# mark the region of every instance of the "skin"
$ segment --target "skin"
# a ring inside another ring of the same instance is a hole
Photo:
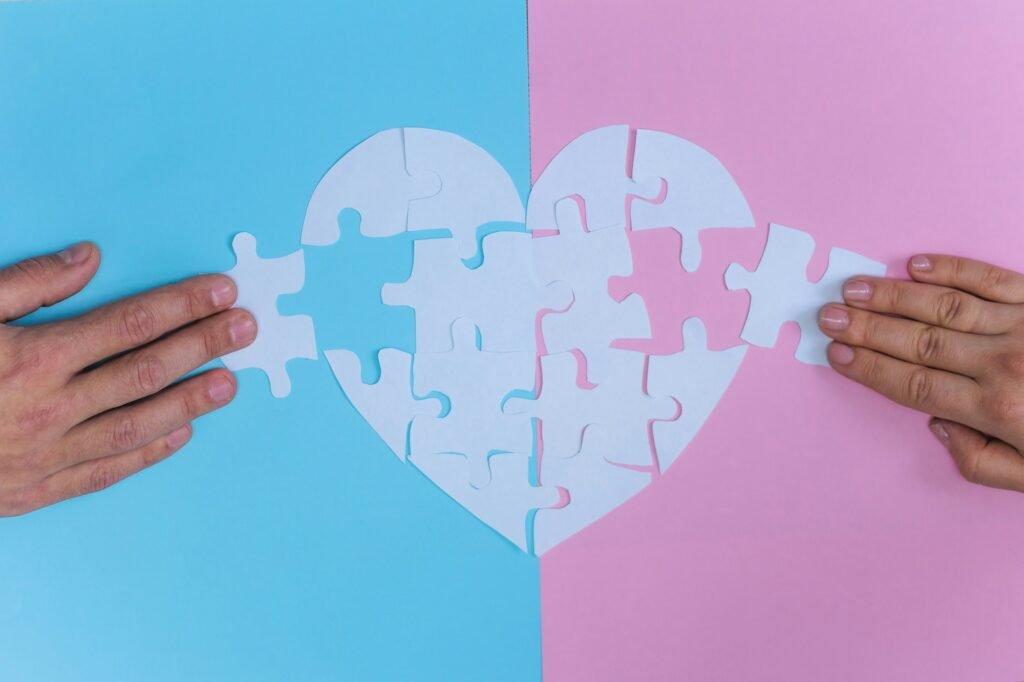
[[[179,382],[183,376],[219,356],[248,345],[256,338],[256,322],[246,310],[230,309],[237,295],[233,281],[221,275],[199,276],[107,305],[74,319],[35,326],[12,326],[8,323],[79,293],[95,274],[100,264],[100,253],[93,243],[79,243],[55,254],[33,258],[0,270],[0,516],[20,515],[71,497],[99,491],[174,454],[192,437],[192,421],[231,402],[237,387],[232,373],[218,368]]]
[[[844,304],[829,304],[820,311],[819,327],[833,340],[828,349],[829,362],[837,372],[913,409],[932,415],[928,426],[953,457],[962,475],[971,482],[1024,493],[1024,275],[977,261],[950,256],[930,254],[911,257],[907,269],[912,281],[864,277],[851,278],[844,286]]]

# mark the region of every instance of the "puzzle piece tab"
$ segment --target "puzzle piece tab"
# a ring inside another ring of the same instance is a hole
[[[302,231],[302,245],[325,246],[335,243],[339,237],[338,216],[346,208],[355,209],[360,215],[360,230],[363,235],[374,237],[390,236],[406,231],[410,200],[436,195],[441,189],[440,179],[432,172],[407,172],[405,148],[402,129],[394,128],[377,133],[349,151],[331,167],[318,183],[308,203]]]
[[[555,206],[561,199],[578,194],[584,200],[590,232],[625,224],[625,205],[627,194],[654,199],[661,191],[661,179],[647,179],[638,183],[626,175],[627,156],[630,133],[629,125],[614,125],[587,132],[572,141],[555,156],[543,171],[530,193],[527,210],[527,228],[532,231],[556,229]]]
[[[363,384],[360,361],[356,354],[347,350],[329,350],[324,353],[339,384],[354,407],[392,450],[399,459],[405,460],[407,453],[407,441],[410,425],[417,416],[437,418],[443,409],[440,400],[432,397],[423,399],[416,398],[412,392],[412,355],[396,349],[386,348],[379,351],[380,379],[374,384]]]
[[[523,223],[525,218],[523,204],[514,183],[502,165],[482,148],[453,133],[423,128],[404,128],[406,169],[414,176],[434,174],[440,177],[441,191],[431,196],[413,200],[409,205],[407,230],[446,229],[451,232],[459,258],[469,259],[477,254],[477,229],[489,223],[502,222]]]
[[[454,347],[451,351],[439,353],[417,353],[414,358],[413,383],[415,394],[426,395],[435,391],[444,395],[450,400],[450,413],[442,419],[418,419],[413,422],[410,437],[411,456],[446,453],[462,454],[466,457],[470,473],[470,483],[483,488],[491,477],[488,461],[494,453],[533,452],[533,425],[528,417],[516,415],[507,415],[502,412],[502,403],[509,393],[516,390],[532,390],[535,376],[535,354],[530,352],[492,353],[479,350],[476,344],[476,328],[469,320],[459,319],[451,326]]]
[[[552,485],[537,486],[531,485],[529,471],[530,455],[516,452],[497,455],[491,459],[489,480],[484,487],[474,486],[471,463],[463,456],[449,454],[414,453],[411,460],[426,476],[457,502],[524,551],[528,551],[527,536],[527,516],[532,510],[557,506],[561,499],[561,492]]]
[[[510,415],[525,414],[541,419],[545,459],[570,457],[578,453],[584,429],[591,425],[600,425],[604,443],[616,463],[649,467],[654,461],[647,427],[650,421],[672,419],[679,410],[674,400],[665,396],[654,398],[644,393],[645,354],[612,348],[609,357],[609,371],[605,381],[592,389],[582,389],[576,384],[577,366],[575,357],[568,352],[541,357],[541,389],[536,399],[510,398],[505,405],[505,412]]]
[[[710,153],[688,140],[663,132],[640,129],[637,133],[632,175],[635,179],[660,178],[666,181],[666,192],[664,200],[658,203],[643,201],[631,201],[631,223],[634,230],[670,227],[679,232],[682,237],[681,261],[685,270],[692,272],[699,266],[701,255],[699,231],[709,228],[750,228],[754,226],[753,217],[740,189],[724,166]]]
[[[290,393],[291,383],[285,364],[292,358],[318,359],[313,320],[307,315],[284,316],[278,312],[277,301],[279,296],[298,292],[303,288],[305,276],[303,252],[299,250],[284,257],[264,259],[258,256],[256,239],[249,233],[239,233],[233,238],[232,247],[236,256],[236,266],[224,273],[235,281],[238,292],[236,306],[248,310],[255,317],[258,328],[257,338],[250,346],[221,357],[226,367],[234,371],[257,367],[267,375],[273,397],[285,397]]]
[[[566,489],[569,497],[568,503],[559,508],[542,508],[536,513],[534,525],[534,551],[539,556],[607,514],[644,489],[651,482],[651,473],[618,466],[612,462],[620,459],[621,452],[614,449],[613,440],[606,438],[608,432],[601,424],[587,427],[583,440],[583,447],[578,454],[567,458],[543,457],[540,464],[540,481],[543,486]]]
[[[831,248],[828,268],[824,276],[816,283],[807,282],[806,270],[815,249],[813,237],[807,233],[780,225],[771,224],[768,240],[757,269],[752,273],[736,263],[731,264],[725,274],[726,285],[730,290],[745,289],[750,293],[751,303],[741,338],[755,346],[770,347],[775,344],[781,325],[788,321],[796,322],[800,326],[801,337],[796,353],[796,359],[807,364],[828,365],[826,351],[829,340],[818,328],[817,317],[819,309],[830,301],[842,301],[842,282],[856,275],[885,276],[885,265],[845,249]]]
[[[731,383],[745,355],[747,345],[739,345],[720,351],[708,350],[706,332],[703,322],[697,318],[689,318],[682,325],[684,350],[668,356],[649,356],[647,391],[651,396],[670,396],[681,405],[681,415],[673,421],[656,421],[653,425],[654,442],[660,471],[666,472],[701,428]]]

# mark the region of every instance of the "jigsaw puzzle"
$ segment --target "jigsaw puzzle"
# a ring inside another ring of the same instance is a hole
[[[579,349],[586,359],[588,381],[600,384],[608,370],[608,355],[612,342],[619,339],[644,338],[650,336],[650,324],[645,303],[637,296],[628,296],[620,302],[613,299],[608,292],[609,277],[628,275],[632,270],[632,258],[628,239],[622,226],[610,227],[598,232],[585,232],[583,216],[577,203],[571,199],[563,199],[556,205],[559,234],[534,239],[534,267],[543,280],[558,276],[559,271],[572,289],[573,302],[566,310],[545,315],[541,322],[546,351],[551,354]]]
[[[676,460],[706,421],[731,383],[746,353],[747,345],[739,345],[719,351],[708,350],[706,329],[699,318],[689,318],[681,325],[685,348],[679,353],[661,356],[652,355],[649,359],[647,379],[647,393],[653,396],[670,396],[680,405],[681,415],[672,421],[656,421],[653,425],[653,436],[660,471],[665,472]]]
[[[753,217],[742,192],[720,161],[698,145],[677,136],[658,131],[637,130],[632,174],[634,179],[659,178],[666,182],[665,198],[657,203],[641,200],[631,202],[631,225],[634,230],[642,230],[669,227],[679,232],[682,238],[681,262],[685,270],[692,272],[698,268],[701,258],[699,231],[709,228],[750,228],[754,226]]]
[[[463,455],[468,461],[470,482],[477,487],[485,487],[490,478],[489,460],[494,453],[531,453],[533,449],[533,427],[527,417],[503,414],[501,407],[507,395],[516,390],[532,390],[535,376],[535,355],[533,351],[502,353],[483,352],[477,346],[476,328],[470,320],[460,319],[451,324],[452,350],[439,353],[417,352],[414,359],[413,374],[413,391],[420,396],[436,391],[450,400],[450,413],[442,419],[415,419],[411,428],[410,449],[414,456],[421,454],[453,453]]]
[[[557,228],[555,205],[563,198],[579,195],[585,204],[589,228],[592,232],[625,224],[627,195],[641,196],[652,200],[659,196],[661,189],[661,179],[645,178],[643,182],[636,182],[626,175],[630,130],[629,125],[614,125],[590,131],[574,139],[551,160],[531,190],[527,211],[527,228],[532,231],[552,230]]]
[[[384,348],[379,351],[380,379],[374,384],[363,383],[360,359],[356,354],[347,350],[329,350],[324,353],[333,373],[348,399],[361,415],[380,436],[400,460],[406,460],[409,429],[415,417],[436,418],[442,414],[442,404],[436,397],[418,398],[412,393],[412,355],[393,348]]]
[[[406,169],[415,177],[435,174],[440,178],[441,190],[433,195],[413,198],[409,205],[407,230],[447,229],[451,233],[459,258],[470,259],[478,253],[477,229],[489,223],[504,222],[522,224],[525,218],[523,203],[511,178],[501,164],[480,147],[457,135],[444,131],[420,128],[404,128]]]
[[[385,284],[380,292],[383,303],[393,306],[407,306],[414,309],[417,352],[443,352],[452,348],[451,325],[456,318],[470,318],[480,329],[483,350],[490,352],[534,351],[536,315],[543,308],[561,309],[568,306],[573,298],[568,285],[558,282],[539,285],[529,276],[533,238],[528,233],[507,231],[490,234],[483,241],[484,261],[475,269],[467,268],[460,257],[458,243],[452,239],[421,240],[415,243],[413,271],[406,282]]]
[[[782,324],[793,321],[800,327],[801,338],[795,354],[798,360],[807,364],[828,365],[826,351],[829,340],[818,328],[817,317],[819,309],[829,301],[842,301],[842,282],[856,275],[885,276],[886,267],[882,264],[845,249],[831,248],[828,269],[819,282],[808,282],[806,272],[815,248],[814,238],[808,233],[772,223],[764,251],[757,269],[752,272],[737,264],[730,265],[725,274],[726,285],[730,290],[746,289],[751,298],[748,316],[741,335],[742,340],[760,347],[774,346]]]
[[[235,267],[225,273],[236,282],[238,293],[236,306],[250,311],[256,319],[259,334],[251,345],[221,358],[226,367],[234,371],[256,367],[266,374],[274,397],[285,397],[291,392],[291,382],[285,365],[294,358],[317,359],[317,347],[312,317],[304,315],[282,316],[277,308],[279,296],[296,293],[303,288],[305,278],[304,259],[301,250],[280,258],[260,258],[257,252],[257,241],[250,233],[238,233],[231,243],[237,259]]]
[[[544,459],[571,457],[578,452],[584,428],[599,424],[610,456],[616,463],[650,467],[653,462],[648,426],[650,421],[673,419],[679,410],[674,398],[662,396],[653,398],[645,393],[643,388],[647,355],[633,351],[610,349],[608,356],[608,375],[604,382],[591,389],[580,388],[576,383],[577,369],[575,356],[566,352],[541,357],[541,389],[536,399],[510,398],[505,405],[506,415],[525,414],[541,419]]]
[[[330,168],[317,185],[308,203],[302,230],[302,244],[309,246],[325,246],[335,243],[339,237],[338,217],[344,209],[353,209],[360,214],[360,230],[364,236],[383,237],[397,234],[406,231],[409,201],[434,195],[441,191],[441,181],[436,174],[425,171],[412,174],[407,170],[403,129],[395,128],[377,133],[355,147],[343,156]]]

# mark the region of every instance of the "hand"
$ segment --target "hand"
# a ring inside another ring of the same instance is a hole
[[[228,310],[238,294],[232,281],[221,275],[200,276],[104,306],[76,319],[35,326],[10,326],[5,323],[77,294],[91,279],[99,266],[98,248],[83,242],[56,254],[31,259],[0,270],[0,517],[21,514],[68,498],[101,490],[173,454],[191,438],[191,420],[231,402],[237,387],[231,372],[219,368],[174,384],[179,378],[216,357],[250,344],[257,334],[254,318],[242,309]]]
[[[857,277],[844,284],[845,305],[825,305],[818,318],[821,329],[835,341],[828,348],[828,360],[838,372],[902,404],[935,416],[928,426],[952,455],[964,477],[974,483],[1024,492],[1024,356],[1024,275],[987,264],[951,256],[917,255],[908,262],[908,272],[914,281]]]

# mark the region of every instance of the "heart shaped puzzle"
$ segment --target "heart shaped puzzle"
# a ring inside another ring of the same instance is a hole
[[[645,301],[635,293],[618,300],[609,293],[609,280],[631,276],[634,266],[630,232],[657,229],[677,231],[683,240],[679,268],[692,273],[701,265],[700,231],[755,226],[740,187],[711,153],[678,136],[620,125],[593,130],[575,139],[551,161],[532,188],[526,210],[507,171],[484,150],[451,132],[414,128],[381,131],[347,153],[322,177],[309,202],[301,233],[304,247],[325,247],[340,240],[339,215],[349,208],[359,213],[359,239],[413,238],[413,267],[406,280],[386,283],[379,290],[383,305],[411,307],[415,325],[415,353],[389,348],[379,351],[380,378],[366,384],[360,357],[350,349],[323,350],[345,396],[400,460],[416,467],[445,493],[523,550],[541,555],[626,502],[672,466],[712,413],[743,361],[747,345],[710,350],[703,321],[693,316],[682,324],[683,351],[658,356],[620,347],[622,340],[650,338],[651,324]],[[752,273],[735,264],[723,274],[729,289],[748,289],[753,303],[741,338],[758,346],[773,346],[780,326],[789,320],[801,326],[798,360],[823,365],[825,341],[814,323],[814,312],[853,274],[884,274],[884,266],[847,251],[833,248],[826,276],[813,284],[805,278],[815,241],[806,233],[773,224],[760,266]],[[285,365],[291,358],[317,358],[312,318],[280,314],[276,298],[304,287],[303,251],[280,258],[259,258],[253,237],[241,233],[233,243],[239,263],[230,273],[239,284],[239,305],[254,311],[262,331],[256,344],[224,359],[230,369],[259,368],[267,373],[275,397],[287,395],[291,387]]]

